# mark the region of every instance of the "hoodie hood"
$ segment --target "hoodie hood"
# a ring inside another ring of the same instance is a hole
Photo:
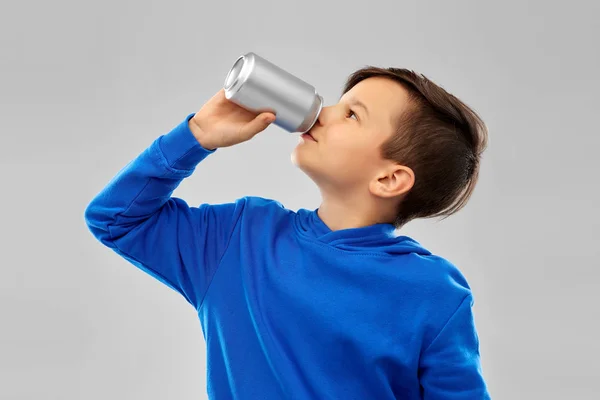
[[[314,210],[301,209],[295,214],[296,229],[301,236],[317,241],[342,250],[359,252],[380,253],[391,255],[399,255],[413,253],[421,255],[429,255],[432,254],[416,241],[408,236],[400,235],[393,225],[384,223],[357,228],[352,228],[333,231],[324,223],[318,215],[318,208]]]

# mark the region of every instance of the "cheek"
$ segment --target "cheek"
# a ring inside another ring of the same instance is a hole
[[[364,175],[369,174],[370,169],[369,167],[373,165],[374,157],[376,154],[371,144],[363,140],[344,138],[330,143],[328,143],[327,158],[330,162],[332,167],[341,171],[347,171],[353,174]]]

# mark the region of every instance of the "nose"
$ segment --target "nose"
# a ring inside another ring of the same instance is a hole
[[[331,122],[335,119],[341,117],[342,113],[338,110],[336,106],[330,106],[326,107],[323,107],[316,122],[316,124],[321,125],[325,125]]]

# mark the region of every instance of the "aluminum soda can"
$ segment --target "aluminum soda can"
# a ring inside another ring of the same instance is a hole
[[[227,75],[224,85],[225,95],[227,99],[252,112],[259,113],[269,111],[277,115],[274,124],[291,133],[304,133],[310,130],[317,120],[323,106],[323,97],[319,95],[313,86],[254,53],[250,52],[237,58]]]

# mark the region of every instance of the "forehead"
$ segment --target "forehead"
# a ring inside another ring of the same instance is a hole
[[[388,78],[376,77],[372,77],[364,80],[355,85],[354,87],[342,96],[341,101],[350,103],[355,100],[360,101],[365,104],[369,111],[369,123],[376,124],[381,127],[390,128],[394,125],[395,118],[406,109],[408,102],[408,92],[401,84]]]

